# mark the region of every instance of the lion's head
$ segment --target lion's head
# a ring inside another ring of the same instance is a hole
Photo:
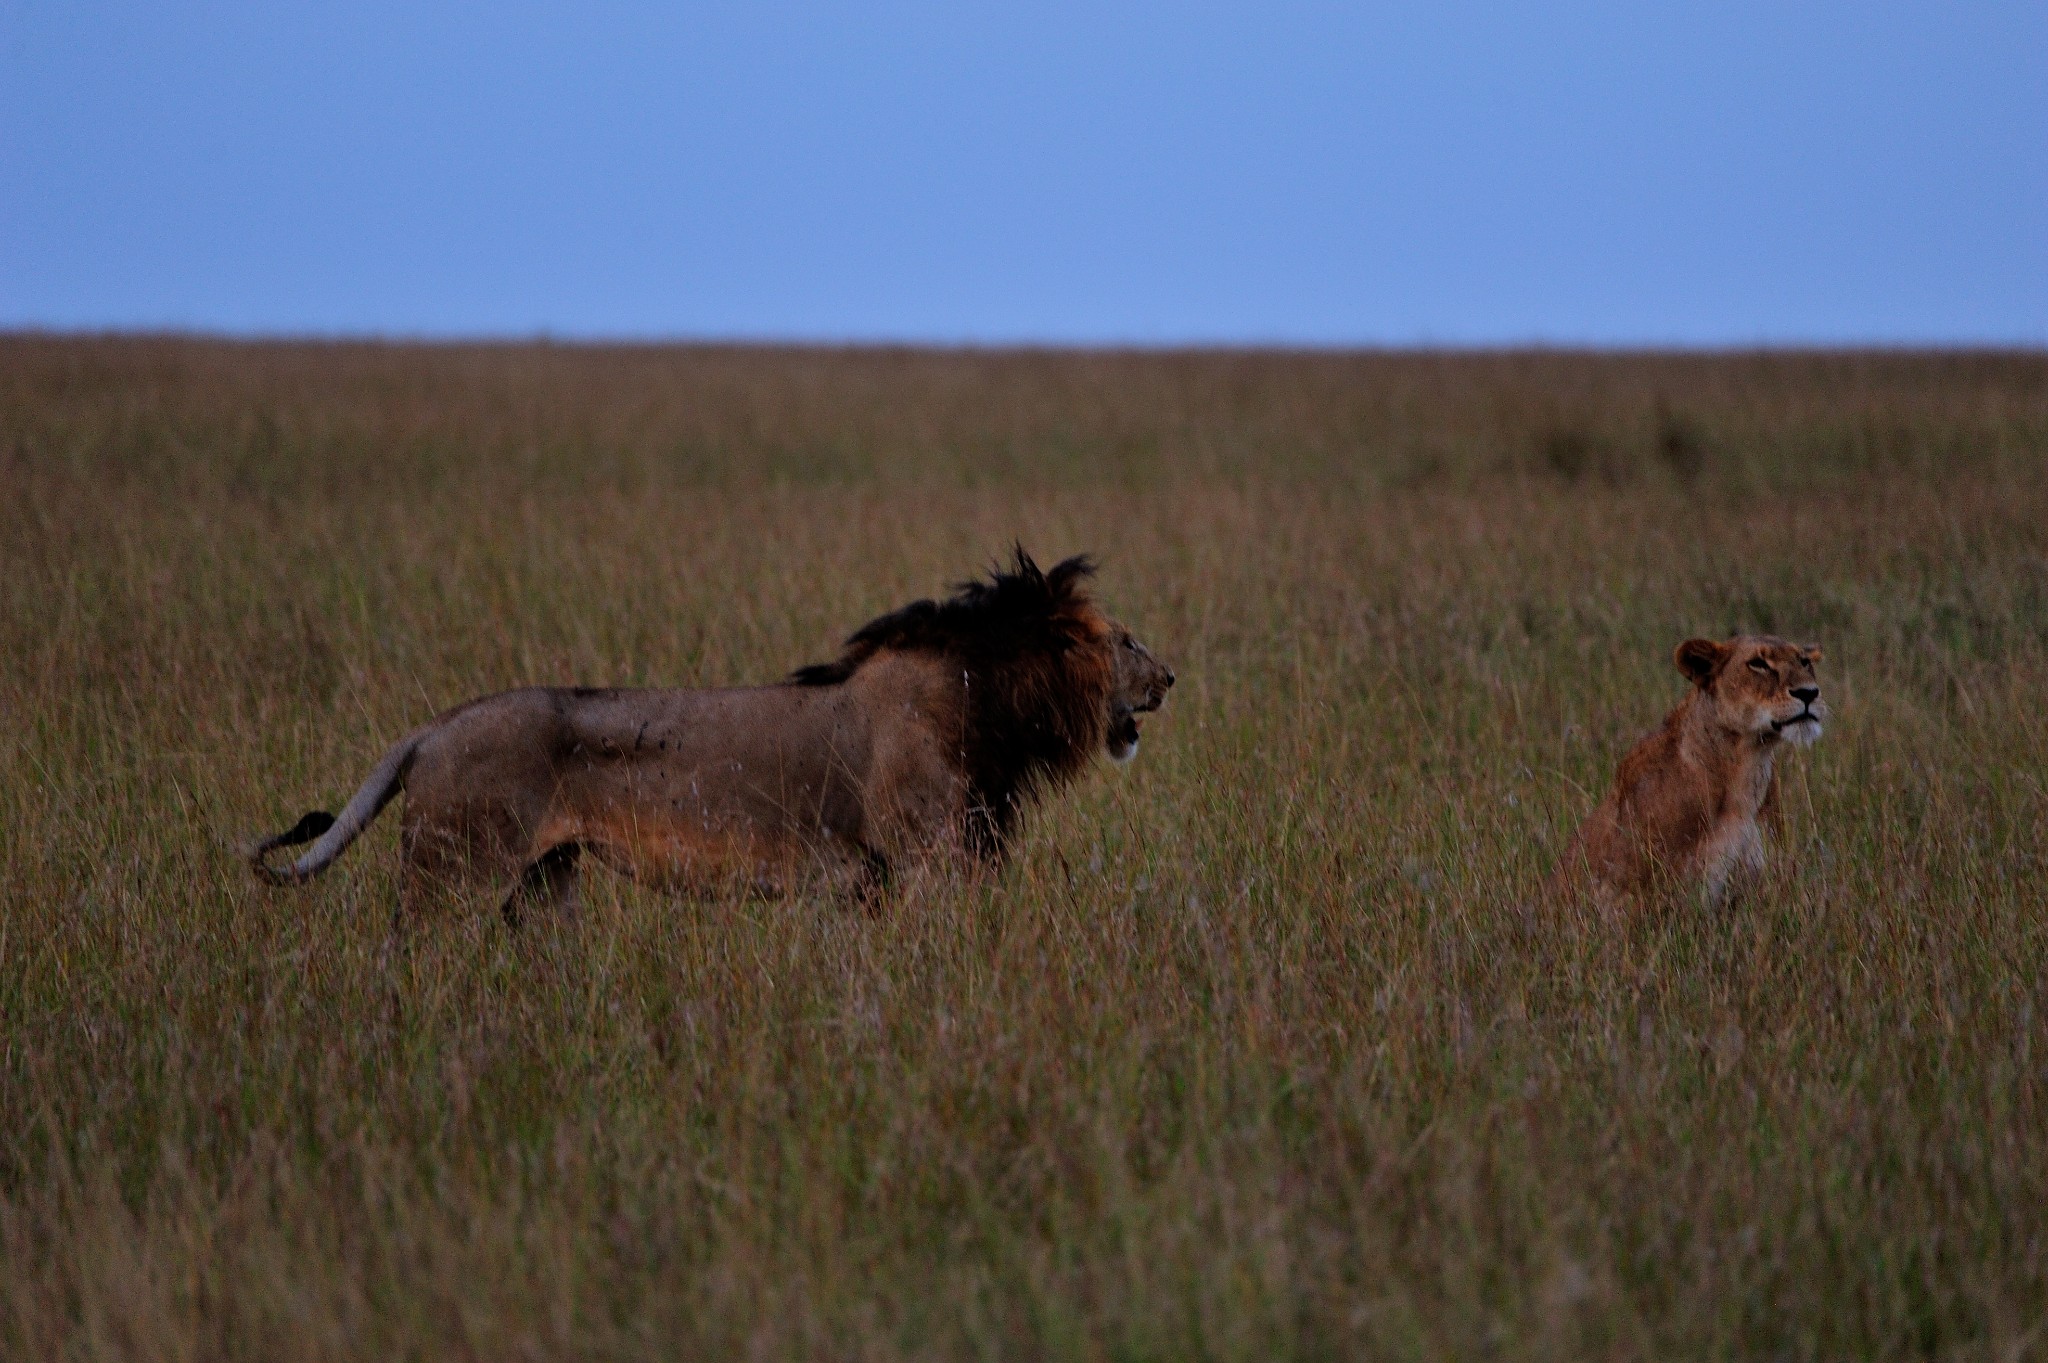
[[[1109,698],[1109,716],[1105,748],[1113,762],[1128,763],[1136,754],[1141,734],[1139,716],[1158,710],[1176,679],[1173,670],[1161,661],[1125,627],[1112,621],[1110,626],[1114,656],[1114,682]]]
[[[1692,638],[1676,647],[1674,663],[1704,694],[1720,727],[1767,745],[1783,741],[1802,747],[1819,739],[1826,714],[1815,669],[1823,653],[1817,645],[1794,645],[1774,636],[1738,635],[1724,642]]]
[[[822,686],[846,683],[881,654],[910,655],[944,661],[951,717],[945,722],[969,792],[971,843],[984,849],[1000,848],[1024,800],[1072,780],[1099,750],[1122,762],[1135,755],[1141,714],[1158,709],[1174,675],[1124,628],[1102,614],[1086,590],[1095,565],[1087,556],[1073,556],[1045,571],[1019,546],[1010,565],[994,568],[985,579],[962,583],[949,599],[918,601],[871,621],[851,636],[839,660],[800,669],[789,680],[800,686]]]

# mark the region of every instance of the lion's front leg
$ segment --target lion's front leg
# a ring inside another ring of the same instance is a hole
[[[936,861],[964,862],[967,849],[967,785],[933,734],[922,732],[895,736],[894,741],[879,745],[862,794],[862,841],[870,867],[901,868]]]
[[[1703,843],[1695,859],[1693,874],[1698,878],[1700,902],[1707,908],[1716,909],[1724,906],[1747,890],[1760,878],[1765,861],[1763,833],[1755,819],[1728,817],[1714,829]]]

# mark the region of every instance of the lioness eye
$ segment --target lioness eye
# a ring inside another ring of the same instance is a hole
[[[1769,664],[1760,658],[1754,658],[1749,661],[1748,667],[1761,673],[1769,673],[1771,670]]]

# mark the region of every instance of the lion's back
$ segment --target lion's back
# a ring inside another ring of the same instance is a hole
[[[432,797],[437,786],[450,784],[475,796],[486,796],[546,783],[566,732],[562,710],[551,689],[525,688],[475,698],[437,716],[420,739],[407,782],[408,792],[415,801]]]

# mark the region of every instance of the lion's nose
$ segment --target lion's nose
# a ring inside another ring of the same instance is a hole
[[[1809,704],[1820,696],[1820,688],[1815,685],[1804,685],[1791,688],[1790,695],[1804,703]]]
[[[1172,669],[1168,668],[1165,672],[1164,683],[1167,688],[1171,688],[1175,683],[1176,675]]]

